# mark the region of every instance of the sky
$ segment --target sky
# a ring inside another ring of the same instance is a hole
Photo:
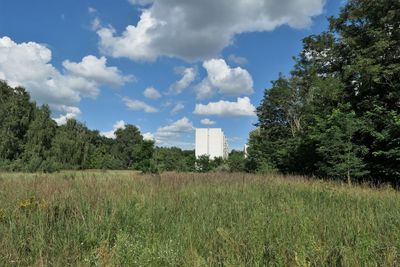
[[[113,138],[115,130],[129,124],[137,126],[145,138],[155,140],[157,146],[175,146],[187,149],[194,149],[194,129],[204,127],[223,128],[231,149],[242,149],[257,120],[255,109],[261,101],[265,92],[279,73],[288,74],[293,66],[293,56],[300,54],[303,37],[324,31],[328,28],[327,17],[337,15],[344,1],[334,0],[113,0],[42,0],[38,1],[0,0],[0,79],[7,81],[11,87],[23,86],[30,92],[32,99],[40,105],[48,104],[52,111],[52,116],[59,125],[71,117],[85,123],[90,129],[98,129],[102,135]]]

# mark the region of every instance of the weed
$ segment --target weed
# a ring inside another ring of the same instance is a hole
[[[51,174],[1,174],[0,220],[8,223],[0,223],[0,266],[15,263],[20,266],[43,265],[60,266],[64,265],[83,266],[395,266],[399,265],[400,245],[400,194],[391,188],[384,187],[375,189],[365,186],[348,186],[339,183],[316,181],[302,177],[280,176],[276,174],[256,175],[237,173],[165,173],[158,175],[148,175],[127,171],[87,171],[83,172],[63,172]]]

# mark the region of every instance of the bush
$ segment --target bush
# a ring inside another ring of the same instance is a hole
[[[211,162],[209,156],[205,155],[202,155],[197,158],[195,162],[196,170],[198,172],[208,172],[212,169]]]
[[[230,166],[227,164],[222,164],[218,166],[213,169],[213,171],[218,172],[230,172],[231,170]]]
[[[158,174],[160,173],[160,169],[159,168],[155,163],[153,160],[145,160],[138,164],[137,169],[143,172],[144,173],[154,174]]]
[[[259,165],[257,169],[257,173],[263,174],[276,173],[277,171],[276,167],[272,164],[271,163],[266,161],[262,161]]]

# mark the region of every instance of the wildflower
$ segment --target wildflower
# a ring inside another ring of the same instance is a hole
[[[36,209],[40,208],[45,209],[49,206],[48,205],[43,199],[42,201],[35,198],[36,197],[31,197],[31,198],[23,200],[19,203],[19,205],[20,209],[27,210],[32,209]]]
[[[20,209],[21,209],[25,210],[30,208],[31,207],[31,203],[30,199],[24,199],[26,200],[22,200],[19,204]]]

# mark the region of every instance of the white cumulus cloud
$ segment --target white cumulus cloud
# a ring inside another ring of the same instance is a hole
[[[153,0],[128,0],[130,4],[131,3],[133,5],[145,5],[149,4],[153,2]]]
[[[216,122],[207,118],[204,119],[203,118],[200,122],[202,123],[201,124],[209,126],[217,124],[216,123]]]
[[[293,28],[306,28],[311,25],[313,17],[322,14],[326,0],[200,0],[129,0],[132,4],[142,6],[140,18],[136,25],[128,25],[122,33],[117,33],[111,26],[98,28],[97,33],[99,37],[99,47],[103,53],[116,57],[125,57],[135,60],[154,60],[161,56],[175,57],[190,61],[209,59],[218,55],[226,47],[232,44],[236,35],[248,32],[254,32],[271,31],[282,25],[287,25]]]
[[[157,143],[162,144],[177,140],[182,134],[186,133],[190,133],[194,131],[194,127],[192,123],[187,117],[184,117],[166,126],[159,128],[154,135]]]
[[[97,58],[93,56],[84,57],[81,62],[77,63],[71,62],[67,60],[63,63],[65,69],[61,72],[50,63],[52,58],[51,50],[44,45],[33,42],[17,43],[7,36],[0,38],[0,79],[7,81],[11,87],[20,86],[25,87],[33,99],[40,104],[49,104],[53,112],[59,113],[59,117],[56,119],[58,123],[62,123],[67,119],[75,117],[80,114],[79,108],[79,104],[82,97],[95,97],[99,94],[100,86],[105,84],[117,86],[132,78],[128,76],[123,76],[116,67],[107,67],[105,58]]]
[[[89,7],[88,9],[88,13],[90,14],[97,13],[97,9],[93,7]]]
[[[96,31],[100,39],[100,51],[105,54],[118,58],[119,57],[127,57],[136,60],[153,60],[157,58],[157,53],[150,47],[152,42],[153,37],[147,34],[154,30],[161,23],[154,19],[149,11],[144,11],[141,15],[137,26],[128,25],[122,36],[115,36],[116,32],[112,27],[103,27]]]
[[[159,110],[154,107],[149,105],[142,101],[134,99],[131,99],[127,97],[125,97],[124,96],[123,101],[125,104],[129,109],[137,111],[142,110],[147,113],[151,113],[158,112],[158,111]]]
[[[149,132],[143,134],[143,139],[149,141],[154,141],[155,138],[153,134]]]
[[[62,125],[66,124],[67,120],[74,118],[75,118],[81,114],[81,112],[79,108],[78,107],[74,107],[62,105],[58,105],[53,108],[54,109],[62,113],[64,115],[60,115],[59,117],[53,119],[55,120],[58,125]]]
[[[194,109],[194,114],[201,115],[206,115],[227,116],[225,117],[232,116],[256,116],[255,112],[256,108],[250,101],[249,97],[244,97],[242,98],[238,98],[236,102],[231,102],[222,100],[218,102],[211,102],[206,105],[202,104],[196,104],[195,111]]]
[[[88,80],[93,81],[99,84],[107,84],[116,87],[123,85],[124,83],[133,79],[133,76],[123,76],[117,67],[107,67],[107,59],[104,57],[98,58],[89,54],[88,56],[84,57],[81,62],[77,63],[67,60],[63,62],[63,66],[67,72],[75,76],[80,77],[86,78]]]
[[[182,93],[186,88],[190,86],[190,85],[195,79],[197,74],[196,69],[192,68],[186,68],[182,70],[178,70],[178,73],[182,75],[182,78],[171,85],[169,89],[169,92],[176,95]]]
[[[115,133],[118,129],[125,129],[126,124],[123,120],[119,120],[121,121],[117,121],[113,126],[113,129],[110,131],[105,132],[101,132],[100,135],[105,136],[105,137],[114,139],[116,138]]]
[[[153,87],[149,87],[147,88],[146,88],[143,94],[146,98],[151,99],[156,99],[161,98],[161,94]]]
[[[150,132],[143,134],[144,140],[151,140],[155,141],[156,145],[160,146],[173,147],[179,147],[183,149],[194,149],[194,143],[189,141],[185,141],[185,138],[193,139],[194,128],[193,123],[186,117],[184,117],[167,125],[162,127],[158,128],[155,133],[150,133]]]
[[[184,109],[185,106],[184,105],[182,102],[178,102],[172,110],[171,113],[174,114],[178,113],[180,110]]]
[[[198,85],[196,87],[197,98],[202,99],[213,96],[217,92],[223,95],[235,96],[253,94],[253,80],[251,76],[248,71],[240,67],[232,68],[222,59],[211,59],[203,63],[203,67],[207,70],[207,77]]]
[[[238,56],[234,54],[230,54],[228,57],[229,61],[230,61],[238,65],[244,65],[248,63],[248,60],[244,57]]]

